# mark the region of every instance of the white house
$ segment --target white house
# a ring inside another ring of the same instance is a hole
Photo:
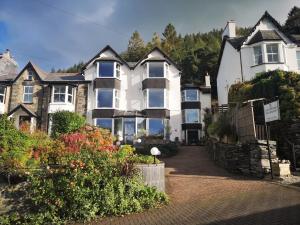
[[[240,37],[236,37],[236,25],[235,21],[228,21],[222,36],[223,41],[219,58],[219,67],[217,77],[218,102],[220,106],[228,104],[228,92],[231,85],[240,82],[248,81],[255,77],[259,73],[278,69],[288,71],[300,72],[300,37],[296,35],[289,35],[285,33],[281,25],[267,12],[265,13],[253,28],[248,36]]]
[[[110,129],[114,135],[121,137],[126,142],[131,141],[136,137],[144,134],[165,137],[170,135],[170,140],[175,140],[176,136],[181,141],[181,111],[180,72],[175,63],[163,52],[158,48],[153,49],[141,59],[137,62],[125,62],[110,46],[106,46],[84,66],[83,72],[85,79],[91,81],[88,88],[87,117],[88,122],[101,127]]]

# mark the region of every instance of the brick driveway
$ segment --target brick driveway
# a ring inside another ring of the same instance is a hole
[[[212,225],[232,225],[236,224],[243,225],[300,225],[300,189],[294,188],[289,188],[270,183],[265,181],[249,179],[230,174],[214,165],[209,158],[207,153],[203,147],[182,147],[178,155],[165,161],[166,165],[167,191],[171,198],[171,203],[167,206],[158,209],[154,209],[138,214],[129,215],[122,217],[107,218],[92,222],[91,224],[134,225],[166,225],[170,224],[187,225],[199,224]]]

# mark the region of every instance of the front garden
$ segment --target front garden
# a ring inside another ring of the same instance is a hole
[[[137,154],[132,146],[127,145],[117,146],[113,144],[113,136],[106,130],[84,124],[80,116],[65,112],[59,112],[56,116],[56,121],[65,121],[70,119],[71,121],[63,126],[58,126],[54,120],[52,137],[41,131],[30,133],[24,124],[21,130],[17,130],[9,119],[5,116],[0,117],[0,170],[2,179],[6,180],[11,185],[4,189],[1,183],[2,194],[8,195],[19,194],[18,200],[22,199],[21,204],[10,210],[0,210],[0,224],[64,224],[69,221],[86,221],[98,216],[124,215],[145,210],[154,207],[158,207],[168,202],[168,198],[165,193],[159,192],[156,188],[145,185],[139,172],[134,165],[138,163],[152,163],[154,159],[150,156]],[[0,207],[6,207],[7,202],[0,202]]]

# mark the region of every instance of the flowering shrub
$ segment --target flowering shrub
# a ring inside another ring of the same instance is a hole
[[[28,196],[32,205],[32,210],[25,215],[18,215],[14,222],[33,224],[38,217],[40,224],[58,224],[69,219],[76,220],[88,220],[96,216],[119,215],[137,212],[166,203],[168,200],[165,194],[156,190],[156,188],[145,186],[141,178],[130,162],[116,162],[109,152],[81,150],[79,154],[70,154],[66,156],[65,164],[59,167],[48,167],[31,175],[28,184]]]
[[[107,151],[112,152],[117,150],[116,146],[113,145],[113,140],[111,134],[107,130],[92,126],[87,125],[72,133],[68,134],[64,134],[59,137],[59,140],[63,142],[65,144],[66,150],[67,152],[74,153],[79,153],[81,149],[86,149],[94,151]]]

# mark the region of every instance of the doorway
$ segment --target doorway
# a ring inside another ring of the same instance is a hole
[[[136,125],[135,118],[124,118],[123,127],[124,125],[124,140],[126,144],[132,144],[134,139],[134,136],[136,132]]]
[[[198,130],[189,130],[188,129],[187,134],[188,145],[195,145],[199,143],[199,137]]]

